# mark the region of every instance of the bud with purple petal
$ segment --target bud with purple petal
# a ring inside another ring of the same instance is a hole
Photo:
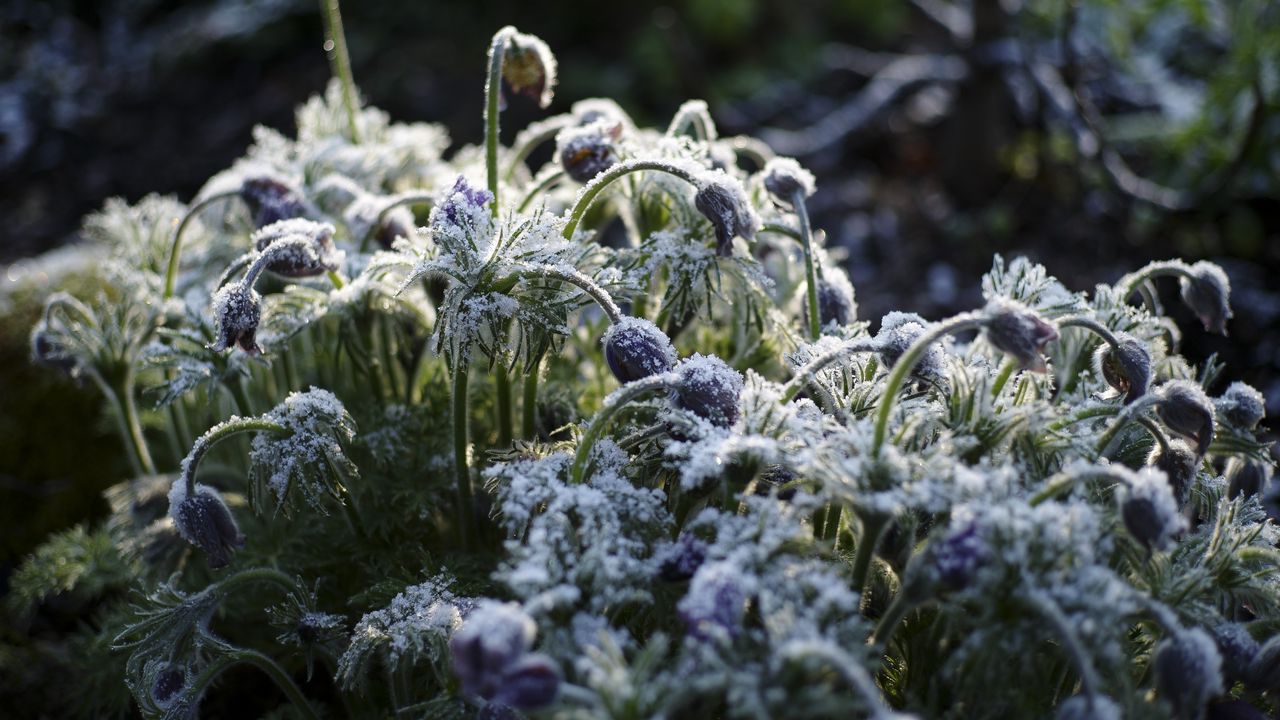
[[[453,226],[463,228],[470,226],[477,215],[494,197],[487,189],[472,187],[465,177],[460,175],[447,196],[440,202],[432,213],[433,220],[439,218]]]
[[[214,342],[207,347],[214,352],[221,352],[234,346],[251,355],[259,354],[261,350],[256,343],[255,336],[261,317],[261,297],[254,289],[241,282],[235,282],[220,288],[213,296],[213,313],[216,326]]]
[[[1187,502],[1192,484],[1201,465],[1201,457],[1182,439],[1171,439],[1167,447],[1155,446],[1148,458],[1147,465],[1164,472],[1176,500],[1181,507]]]
[[[278,275],[291,278],[311,277],[337,270],[341,261],[341,254],[336,248],[333,241],[334,227],[327,223],[321,223],[301,218],[295,218],[276,222],[261,228],[252,235],[251,239],[256,249],[265,259],[266,269]]]
[[[677,407],[690,412],[717,426],[726,428],[733,425],[739,417],[739,396],[743,387],[743,376],[718,357],[695,354],[681,363],[676,369],[678,379],[672,392],[672,401]]]
[[[1047,367],[1042,354],[1049,343],[1059,339],[1058,329],[1032,310],[1013,300],[998,298],[989,302],[984,310],[986,317],[984,324],[988,341],[995,347],[1015,360],[1022,369],[1037,372],[1047,372]]]
[[[546,656],[530,653],[537,629],[533,619],[516,604],[484,600],[452,636],[449,644],[455,673],[461,681],[464,692],[473,696],[520,708],[538,707],[553,701],[559,685],[559,671]]]
[[[506,33],[502,63],[502,81],[506,89],[513,93],[523,95],[538,102],[540,107],[546,108],[552,100],[557,77],[557,62],[548,45],[536,36],[519,32],[512,28],[505,28],[499,34]]]
[[[774,201],[785,207],[791,207],[796,193],[807,199],[814,193],[815,183],[813,175],[802,167],[796,160],[786,157],[775,157],[767,161],[761,173],[763,185]]]
[[[615,378],[622,384],[669,371],[677,362],[677,354],[667,335],[648,319],[625,316],[611,326],[602,337],[605,359]]]
[[[1186,529],[1186,521],[1180,513],[1178,503],[1174,496],[1173,489],[1163,474],[1156,470],[1147,468],[1131,476],[1131,480],[1117,491],[1122,519],[1127,529],[1148,551],[1165,549],[1171,545],[1177,535]]]
[[[686,595],[678,604],[677,610],[690,635],[697,638],[709,639],[720,635],[732,638],[741,633],[741,621],[754,588],[753,580],[745,576],[736,565],[726,561],[702,564],[692,580]]]
[[[1187,274],[1180,277],[1181,299],[1200,319],[1206,331],[1226,335],[1226,323],[1232,316],[1229,302],[1230,288],[1229,278],[1219,265],[1207,261],[1200,261],[1187,268]]]
[[[1219,625],[1213,629],[1214,640],[1222,658],[1222,666],[1224,678],[1228,686],[1247,678],[1262,647],[1241,623],[1227,622]]]
[[[732,253],[732,240],[739,235],[748,241],[753,239],[761,223],[738,181],[722,172],[704,174],[699,180],[695,201],[697,210],[712,223],[716,235],[717,255],[728,258]]]
[[[524,710],[546,707],[555,701],[560,689],[561,677],[559,667],[550,657],[542,653],[527,653],[507,667],[503,674],[497,690],[490,700],[500,704]]]
[[[1223,692],[1221,665],[1222,659],[1211,636],[1201,628],[1180,631],[1157,644],[1153,660],[1153,673],[1158,696],[1170,704],[1178,718],[1199,718],[1210,700]]]
[[[169,494],[169,513],[179,534],[186,540],[204,552],[210,568],[217,569],[229,564],[232,551],[243,547],[245,540],[224,500],[216,490],[204,485],[195,485],[193,494],[188,493],[186,481],[180,476],[173,484]]]
[[[1116,333],[1120,342],[1118,348],[1106,342],[1100,346],[1093,357],[1096,370],[1105,380],[1109,386],[1125,396],[1125,404],[1131,403],[1146,393],[1150,386],[1152,361],[1145,345],[1130,335],[1123,333]]]
[[[576,182],[585,184],[620,161],[616,145],[622,130],[621,124],[610,124],[606,121],[599,121],[585,126],[564,128],[556,137],[558,159],[566,174]]]
[[[1216,415],[1230,425],[1239,429],[1253,431],[1265,416],[1265,397],[1256,389],[1244,382],[1233,382],[1214,403],[1216,408]]]
[[[880,329],[875,338],[883,364],[887,367],[892,367],[907,350],[926,330],[927,321],[917,314],[894,311],[885,315],[881,321]],[[932,381],[940,380],[944,376],[945,354],[940,343],[933,343],[927,348],[913,370],[914,376]]]
[[[706,542],[689,532],[684,532],[659,555],[659,577],[664,581],[674,583],[687,581],[691,579],[705,560],[708,547]]]
[[[163,710],[169,709],[187,687],[187,678],[186,673],[180,666],[173,664],[168,664],[156,673],[151,685],[151,699],[155,706]]]
[[[1215,415],[1213,405],[1200,386],[1190,381],[1178,380],[1165,383],[1156,390],[1157,396],[1156,412],[1167,427],[1173,432],[1193,440],[1195,450],[1202,456],[1207,450],[1214,437],[1215,425]]]
[[[1269,466],[1265,463],[1252,458],[1240,457],[1229,458],[1223,473],[1228,479],[1228,497],[1232,499],[1239,497],[1247,498],[1260,493],[1269,481]]]
[[[826,328],[833,323],[839,326],[847,325],[856,319],[856,307],[852,286],[839,270],[817,281],[817,296],[819,311],[820,327]],[[806,325],[808,321],[808,310],[806,306]]]
[[[244,180],[238,194],[248,207],[253,217],[255,227],[261,228],[281,220],[304,217],[310,214],[310,208],[301,191],[281,179],[264,176],[255,176]]]

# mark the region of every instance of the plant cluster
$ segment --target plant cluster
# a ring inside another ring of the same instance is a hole
[[[218,684],[230,668],[249,665],[277,687],[248,701],[292,716],[541,717],[1187,717],[1275,708],[1280,685],[1278,484],[1257,428],[1264,415],[1260,393],[1238,382],[1211,398],[1220,368],[1210,359],[1197,368],[1177,353],[1181,330],[1164,316],[1153,284],[1168,275],[1208,331],[1224,332],[1231,315],[1227,276],[1212,263],[1158,262],[1090,293],[1070,291],[1035,263],[997,259],[984,280],[985,306],[938,322],[895,311],[871,328],[858,314],[852,286],[805,211],[815,178],[753,139],[719,136],[703,102],[685,103],[666,129],[639,128],[610,100],[585,100],[499,143],[499,113],[518,94],[547,106],[555,83],[555,61],[544,42],[508,27],[495,34],[488,58],[484,144],[444,154],[449,139],[433,124],[394,124],[355,92],[334,11],[329,17],[337,80],[298,111],[296,139],[262,128],[244,159],[211,180],[190,205],[161,197],[108,205],[88,226],[111,251],[96,298],[54,293],[31,337],[34,360],[95,383],[114,410],[135,477],[111,489],[108,521],[51,538],[15,575],[12,608],[26,614],[60,593],[97,599],[93,621],[65,640],[87,692],[79,713],[181,718],[242,693]],[[551,161],[529,168],[538,146],[555,143]]]

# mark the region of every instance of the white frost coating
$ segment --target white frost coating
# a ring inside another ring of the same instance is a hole
[[[168,515],[177,531],[183,539],[192,544],[197,544],[196,538],[188,532],[183,523],[178,521],[178,509],[188,496],[185,481],[180,474],[173,482],[168,493]],[[204,484],[196,484],[195,488],[197,496],[203,495],[210,496],[225,506],[226,504],[220,493],[214,488]]]
[[[282,504],[289,489],[296,486],[312,506],[322,510],[323,497],[334,493],[337,487],[330,464],[340,465],[352,474],[356,470],[344,454],[343,445],[355,438],[354,422],[337,397],[327,390],[312,388],[308,391],[291,393],[284,402],[264,415],[263,419],[282,425],[290,431],[288,435],[265,432],[255,435],[251,448],[251,460],[256,472],[265,474],[267,486]]]
[[[420,584],[408,587],[396,596],[387,607],[365,614],[353,630],[350,645],[340,660],[340,667],[349,667],[376,648],[384,648],[392,668],[403,659],[411,659],[429,650],[432,642],[443,644],[462,624],[464,618],[477,606],[473,599],[456,595],[451,589],[456,579],[443,569],[439,574]]]
[[[1187,529],[1187,522],[1181,513],[1176,498],[1164,472],[1147,466],[1136,473],[1123,469],[1123,474],[1128,480],[1117,488],[1117,498],[1121,508],[1131,501],[1146,502],[1152,511],[1158,530],[1154,538],[1139,538],[1154,548],[1162,550],[1172,545],[1177,535]]]
[[[644,318],[624,315],[620,321],[611,324],[601,337],[601,345],[608,346],[614,343],[621,351],[637,345],[643,350],[647,350],[649,346],[644,340],[650,339],[657,345],[668,367],[674,366],[678,359],[677,352],[665,333],[652,322]]]
[[[816,188],[814,176],[793,158],[780,156],[769,159],[766,163],[760,174],[762,181],[767,189],[788,205],[792,201],[791,194],[798,189],[805,198],[812,196]]]

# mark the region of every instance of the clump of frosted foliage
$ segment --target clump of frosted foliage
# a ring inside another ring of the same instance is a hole
[[[263,432],[255,435],[249,456],[256,472],[279,503],[283,503],[290,490],[296,488],[311,506],[324,510],[323,498],[337,494],[340,481],[334,477],[336,467],[351,475],[359,475],[356,467],[346,456],[344,446],[355,438],[355,423],[341,401],[329,391],[313,388],[308,391],[292,393],[278,406],[264,415],[264,419],[287,429],[286,433]]]

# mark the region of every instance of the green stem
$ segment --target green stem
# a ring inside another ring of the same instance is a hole
[[[900,590],[880,619],[873,634],[867,643],[874,648],[878,654],[882,654],[887,648],[897,627],[911,610],[916,606],[914,598],[908,598],[908,593]]]
[[[517,135],[512,145],[510,155],[510,161],[503,175],[504,179],[509,181],[514,175],[519,166],[529,155],[536,148],[544,142],[554,138],[562,129],[574,125],[578,120],[571,114],[565,114],[545,119],[527,127]]]
[[[888,422],[896,397],[907,377],[932,343],[947,335],[967,329],[982,326],[985,316],[980,312],[966,312],[933,325],[913,342],[893,366],[886,381],[885,388],[878,409],[873,435],[872,455],[876,456],[884,442],[887,430]]]
[[[570,212],[569,219],[561,235],[567,239],[571,239],[589,208],[599,194],[611,183],[632,173],[647,171],[665,172],[688,182],[696,187],[699,185],[693,171],[664,160],[642,159],[633,159],[616,164],[604,172],[599,174],[583,187],[574,206]]]
[[[782,396],[783,402],[789,402],[799,393],[805,384],[812,380],[814,375],[831,364],[840,360],[852,354],[860,352],[874,352],[879,349],[879,344],[875,340],[863,338],[846,341],[840,346],[811,360],[803,366],[797,369],[794,377],[790,379],[783,388]]]
[[[1095,320],[1086,316],[1069,316],[1055,321],[1059,328],[1074,327],[1079,327],[1089,330],[1104,339],[1117,352],[1121,352],[1121,344],[1120,340],[1113,331]]]
[[[881,537],[889,525],[889,518],[876,514],[860,516],[862,523],[862,532],[855,553],[852,574],[852,589],[862,597],[861,604],[865,604],[864,590],[875,550]]]
[[[227,438],[244,432],[271,432],[279,434],[289,434],[290,430],[284,426],[272,421],[260,418],[246,418],[234,417],[213,427],[196,440],[191,449],[181,463],[181,474],[186,484],[187,495],[192,498],[195,494],[195,479],[198,466],[202,459],[213,446]]]
[[[525,279],[541,277],[550,277],[576,286],[593,299],[605,313],[612,324],[618,324],[625,316],[606,290],[585,274],[575,269],[551,265],[524,265],[516,273],[517,277]]]
[[[485,144],[488,191],[492,194],[491,209],[492,215],[496,218],[499,212],[499,181],[498,154],[501,80],[505,48],[512,29],[507,27],[498,31],[493,37],[490,48],[488,73],[485,86],[486,100],[484,119],[486,129]]]
[[[180,262],[182,243],[182,235],[188,225],[198,214],[202,210],[213,203],[220,200],[238,196],[239,190],[216,193],[201,200],[190,207],[179,223],[175,231],[171,245],[162,298],[166,299],[173,296]]]
[[[126,414],[117,392],[111,385],[106,382],[96,370],[90,368],[88,373],[103,394],[108,403],[117,422],[117,429],[129,463],[132,475],[136,477],[143,475],[141,459],[126,420]]]
[[[805,191],[797,189],[792,195],[791,201],[798,220],[806,267],[807,295],[810,340],[815,341],[821,336],[821,320],[819,312],[818,289],[818,278],[813,256],[811,227],[805,203]]]
[[[453,375],[452,400],[454,452],[455,456],[455,471],[458,499],[459,527],[464,547],[470,547],[473,535],[473,506],[471,482],[467,458],[469,441],[468,366],[463,357],[457,357]]]
[[[114,389],[118,397],[129,439],[142,471],[149,475],[156,474],[156,468],[149,450],[142,428],[134,397],[135,377],[132,364],[126,370],[119,386]]]
[[[350,137],[352,144],[359,144],[361,140],[357,121],[358,111],[355,86],[343,26],[340,8],[340,0],[320,0],[325,26],[326,40],[325,47],[333,75],[340,81],[344,105],[347,113]]]
[[[1179,260],[1153,262],[1142,268],[1121,278],[1116,284],[1121,293],[1121,298],[1126,299],[1144,282],[1150,279],[1163,276],[1174,277],[1185,277],[1192,280],[1196,279],[1187,264]]]
[[[512,445],[513,431],[513,420],[512,389],[509,371],[504,362],[498,364],[495,375],[495,381],[497,397],[498,432],[497,447],[502,448],[508,448]]]
[[[1053,627],[1076,668],[1080,678],[1083,691],[1088,697],[1091,705],[1098,695],[1101,681],[1083,644],[1071,623],[1054,600],[1044,592],[1036,589],[1030,589],[1024,595],[1033,609]]]
[[[522,417],[522,437],[528,440],[534,439],[536,432],[536,408],[539,380],[539,371],[542,360],[540,357],[532,366],[524,379],[523,388]]]
[[[533,200],[561,180],[567,176],[564,170],[560,169],[550,173],[533,187],[526,194],[518,206],[517,213],[524,213]]]
[[[783,235],[802,242],[802,235],[800,231],[795,228],[778,223],[764,223],[759,231],[760,233],[767,232]]]
[[[255,650],[245,649],[238,649],[229,654],[238,662],[243,662],[252,665],[269,676],[290,701],[302,714],[306,718],[313,720],[319,720],[319,716],[311,706],[304,695],[291,678],[275,661],[268,656]]]
[[[1047,478],[1043,487],[1028,499],[1028,504],[1033,507],[1037,506],[1050,499],[1057,497],[1070,490],[1079,482],[1084,480],[1109,479],[1119,482],[1127,482],[1126,477],[1114,469],[1104,466],[1096,466],[1081,470],[1063,471]]]
[[[1095,451],[1098,456],[1102,456],[1116,436],[1127,422],[1149,407],[1154,406],[1157,401],[1150,395],[1146,395],[1120,410],[1116,420],[1099,438],[1095,445]]]
[[[630,382],[620,387],[605,398],[600,408],[580,439],[571,470],[571,483],[578,484],[585,480],[592,447],[603,433],[613,415],[629,402],[644,393],[669,387],[677,379],[673,373],[662,373]]]
[[[1003,389],[1017,367],[1017,363],[1011,359],[1006,358],[1003,363],[992,385],[991,396],[993,399],[998,398]]]

